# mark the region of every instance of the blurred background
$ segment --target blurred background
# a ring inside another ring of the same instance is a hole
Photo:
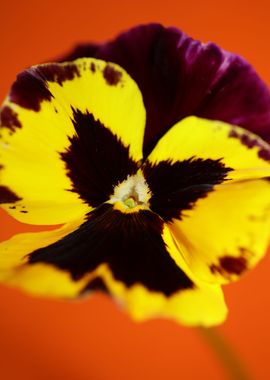
[[[167,320],[156,320],[138,324],[134,323],[105,296],[97,295],[79,302],[55,301],[33,298],[18,291],[0,285],[0,378],[4,380],[45,380],[49,379],[82,380],[148,380],[211,379],[226,380],[226,376],[215,356],[196,329],[187,329]],[[28,66],[45,61],[63,54],[78,42],[91,41],[102,41],[112,38],[121,31],[139,23],[160,22],[167,26],[179,27],[192,36],[205,42],[211,40],[228,50],[241,54],[252,64],[263,79],[270,85],[270,50],[269,46],[270,28],[270,4],[268,0],[215,0],[161,1],[137,0],[133,2],[117,0],[111,1],[78,0],[74,1],[44,0],[40,2],[32,0],[2,0],[0,6],[1,22],[0,51],[0,102],[4,98],[17,73]],[[270,253],[252,273],[248,274],[239,282],[225,287],[225,294],[230,311],[228,321],[218,329],[225,335],[246,364],[256,380],[270,380]],[[46,227],[34,227],[20,224],[1,211],[0,216],[0,240],[6,239],[18,232],[44,230]]]

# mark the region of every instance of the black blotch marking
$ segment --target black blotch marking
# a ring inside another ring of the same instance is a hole
[[[227,175],[232,169],[225,167],[221,160],[203,159],[193,157],[183,161],[178,161],[174,163],[170,161],[162,161],[156,165],[152,165],[147,161],[142,169],[147,182],[153,195],[150,200],[150,208],[161,216],[166,221],[172,221],[172,218],[181,219],[183,215],[183,211],[192,209],[198,199],[205,198],[209,192],[213,191],[215,185],[221,184],[225,180]]]
[[[28,213],[28,211],[24,210],[19,211],[22,213]]]
[[[232,129],[229,134],[229,137],[236,138],[238,138],[241,142],[244,145],[249,149],[251,149],[255,147],[259,148],[258,153],[258,157],[266,161],[270,161],[270,149],[265,146],[260,140],[255,137],[250,136],[249,134],[243,133],[242,134],[238,133],[235,129]]]
[[[83,294],[94,291],[99,291],[108,295],[109,291],[104,281],[99,277],[98,277],[88,283],[85,288],[81,291],[81,294]]]
[[[264,160],[269,162],[270,160],[270,149],[264,148],[263,148],[259,150],[258,155],[258,156]]]
[[[63,65],[55,63],[33,67],[19,74],[11,89],[10,95],[10,100],[24,108],[38,112],[40,109],[40,105],[42,101],[50,101],[53,97],[50,91],[49,92],[47,81],[52,82],[56,82],[60,85],[62,85],[64,81],[71,80],[76,76],[81,76],[76,65],[72,64]]]
[[[214,264],[210,266],[210,269],[213,274],[218,273],[222,275],[230,275],[234,274],[236,275],[240,275],[245,271],[246,271],[248,267],[247,263],[247,259],[243,256],[238,257],[234,257],[227,255],[225,256],[224,256],[219,259],[219,263],[218,265]]]
[[[7,187],[5,186],[0,186],[0,204],[9,203],[14,203],[21,200],[18,196]]]
[[[76,65],[71,63],[62,65],[60,64],[54,63],[50,63],[52,64],[48,64],[41,66],[38,67],[38,72],[39,72],[41,77],[42,77],[47,81],[51,82],[55,82],[62,86],[63,82],[72,80],[76,77],[74,76],[80,77],[80,73],[77,66]]]
[[[91,62],[90,66],[90,70],[94,73],[96,72],[96,67],[94,62]]]
[[[58,268],[68,271],[74,280],[78,280],[88,273],[93,271],[101,264],[106,263],[112,272],[115,279],[124,283],[129,287],[140,282],[150,290],[161,292],[168,296],[180,290],[190,289],[194,287],[193,283],[187,276],[176,264],[169,254],[161,235],[163,230],[163,222],[159,217],[150,211],[142,210],[137,213],[126,214],[114,209],[112,205],[104,204],[90,213],[90,218],[75,231],[57,242],[47,247],[39,249],[29,255],[29,263],[34,264],[39,262],[52,264]]]
[[[9,97],[12,102],[19,105],[24,108],[32,110],[38,112],[40,109],[40,105],[42,101],[50,101],[53,96],[49,90],[45,81],[40,74],[37,68],[31,68],[23,72],[18,75],[16,80],[12,85]]]
[[[79,194],[81,199],[85,201],[90,205],[96,207],[108,200],[113,193],[114,186],[126,179],[128,175],[136,174],[138,168],[137,163],[132,160],[129,155],[129,148],[124,146],[118,137],[103,125],[99,120],[95,120],[94,116],[88,112],[84,113],[78,110],[73,110],[73,124],[77,134],[69,139],[71,144],[65,152],[60,153],[61,157],[66,164],[67,173],[71,180],[73,185],[73,191]]]
[[[16,206],[9,206],[9,209],[16,209]]]
[[[22,126],[18,118],[18,114],[11,108],[9,106],[5,106],[1,109],[0,114],[0,121],[1,127],[5,127],[9,129],[11,133],[11,134],[16,131],[16,128],[21,128]]]
[[[115,69],[112,65],[108,64],[104,67],[103,74],[104,78],[109,85],[117,85],[120,81],[122,77],[122,72]]]
[[[55,107],[54,109],[55,113],[58,113],[58,111]]]

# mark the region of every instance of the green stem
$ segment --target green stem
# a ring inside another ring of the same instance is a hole
[[[251,377],[236,353],[235,353],[230,345],[218,330],[213,328],[199,328],[199,330],[202,335],[217,356],[219,360],[221,365],[223,366],[226,371],[228,375],[228,379],[233,380],[251,380]]]

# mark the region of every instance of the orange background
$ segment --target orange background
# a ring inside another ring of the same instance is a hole
[[[0,286],[0,378],[4,380],[45,380],[49,379],[82,380],[108,380],[215,379],[226,380],[225,375],[211,350],[207,347],[196,329],[183,328],[169,321],[156,320],[136,325],[105,296],[96,295],[89,299],[72,303],[31,298],[19,291]],[[45,0],[41,2],[26,0],[2,0],[0,6],[1,21],[0,98],[3,99],[17,72],[28,66],[57,56],[67,50],[78,41],[102,41],[135,24],[156,21],[181,28],[192,36],[205,41],[212,40],[226,49],[242,54],[252,63],[263,78],[270,86],[270,50],[269,46],[270,24],[270,2],[266,0],[214,0],[160,1],[82,0],[69,1]],[[247,364],[255,380],[270,379],[270,359],[269,355],[270,337],[270,253],[257,268],[238,283],[226,287],[225,292],[230,311],[228,321],[219,329],[225,334]],[[41,229],[20,224],[1,212],[0,217],[1,226],[0,239],[6,239],[16,232]]]

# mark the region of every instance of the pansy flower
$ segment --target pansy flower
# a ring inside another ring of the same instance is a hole
[[[73,298],[98,290],[111,295],[138,321],[155,316],[169,317],[187,325],[213,325],[224,321],[227,312],[221,285],[236,279],[255,265],[265,253],[269,241],[270,213],[270,147],[266,141],[270,135],[270,96],[268,90],[251,67],[240,57],[222,50],[213,44],[203,44],[172,28],[166,29],[159,25],[149,25],[132,29],[108,44],[80,46],[65,61],[34,66],[18,75],[1,109],[0,168],[0,200],[2,208],[21,222],[32,224],[62,225],[51,231],[19,234],[0,244],[0,281],[10,285],[20,287],[34,294],[54,297]]]

